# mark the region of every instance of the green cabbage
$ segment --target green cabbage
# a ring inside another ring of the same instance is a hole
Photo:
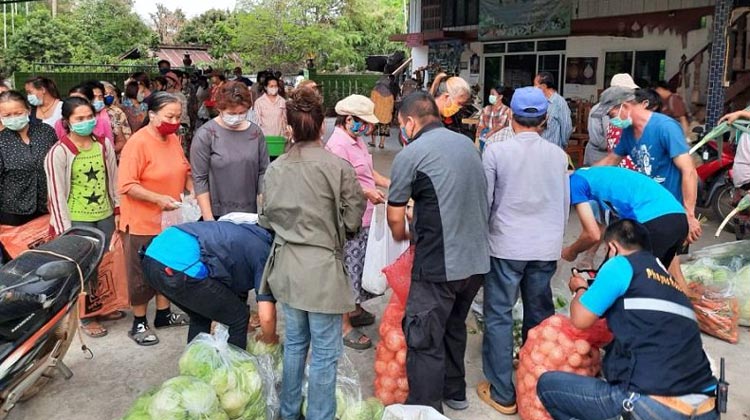
[[[740,314],[740,324],[744,326],[750,326],[750,264],[741,268],[736,274],[734,278],[734,292],[736,297],[738,298]]]
[[[181,376],[166,381],[153,397],[148,406],[148,414],[152,419],[165,420],[224,420],[228,417],[221,408],[218,400],[211,386],[196,378]]]
[[[372,420],[372,412],[370,404],[365,401],[360,401],[349,405],[340,420]]]
[[[190,343],[179,360],[179,370],[181,375],[195,377],[205,381],[209,381],[213,373],[218,367],[222,366],[223,362],[216,348],[210,344],[198,341]]]
[[[234,362],[234,364],[217,368],[211,377],[210,382],[219,398],[221,406],[231,419],[242,418],[246,417],[243,413],[248,410],[253,411],[265,412],[265,400],[263,396],[263,383],[262,378],[255,365],[251,360]]]
[[[147,392],[138,397],[131,407],[122,419],[123,420],[152,420],[148,413],[148,409],[154,394],[156,390],[151,391]]]
[[[380,400],[374,397],[371,397],[366,400],[369,405],[370,405],[370,409],[372,414],[372,420],[381,420],[383,416],[385,407]]]

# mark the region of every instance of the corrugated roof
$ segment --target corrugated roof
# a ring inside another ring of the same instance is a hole
[[[172,67],[184,67],[183,60],[186,53],[189,54],[193,65],[196,65],[204,63],[209,64],[214,62],[214,58],[208,53],[206,48],[186,46],[160,46],[152,52],[158,59],[169,61]]]

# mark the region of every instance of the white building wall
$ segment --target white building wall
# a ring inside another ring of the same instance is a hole
[[[656,30],[646,34],[641,38],[611,37],[594,36],[568,37],[567,44],[566,57],[598,57],[597,72],[597,84],[593,86],[588,85],[566,84],[564,90],[566,97],[597,101],[597,89],[602,89],[604,85],[605,57],[607,52],[626,51],[666,50],[665,79],[669,79],[678,72],[682,54],[689,59],[709,42],[710,32],[707,28],[688,32],[686,48],[683,48],[682,35],[666,31],[661,34]]]

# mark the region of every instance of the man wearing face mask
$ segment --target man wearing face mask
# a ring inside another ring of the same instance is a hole
[[[169,61],[165,60],[159,60],[157,64],[159,71],[159,73],[163,76],[167,74],[167,73],[171,71],[171,64]]]
[[[619,165],[624,157],[630,156],[638,171],[650,177],[667,189],[683,205],[689,224],[689,232],[685,239],[690,243],[696,242],[702,233],[701,224],[695,216],[697,194],[698,176],[680,125],[673,119],[665,115],[648,110],[646,104],[637,102],[636,94],[631,90],[619,87],[610,87],[602,93],[600,99],[601,109],[607,109],[611,119],[610,124],[623,129],[620,141],[613,151],[595,165],[610,166]],[[670,268],[671,273],[682,280],[682,276],[677,259]]]
[[[703,351],[700,332],[691,303],[680,284],[668,274],[664,264],[651,250],[650,244],[656,239],[648,228],[631,219],[623,219],[609,226],[604,235],[608,259],[602,266],[591,285],[583,278],[574,274],[569,281],[569,287],[574,296],[570,306],[570,318],[573,325],[581,329],[589,328],[601,317],[605,318],[615,340],[607,347],[602,370],[606,381],[565,372],[546,372],[538,379],[537,392],[541,402],[554,419],[599,419],[626,418],[670,420],[713,420],[719,418],[715,397],[717,381],[712,375],[708,359]]]
[[[335,110],[338,115],[334,131],[326,145],[326,149],[350,163],[354,168],[367,201],[367,207],[362,220],[362,227],[357,235],[346,242],[344,249],[344,262],[355,297],[356,308],[354,312],[344,314],[343,325],[343,335],[344,345],[359,350],[369,348],[372,344],[369,338],[356,328],[374,324],[375,316],[362,308],[360,304],[374,296],[361,288],[365,256],[369,230],[375,205],[385,203],[385,196],[377,187],[388,188],[390,180],[375,171],[372,158],[364,139],[379,121],[375,113],[375,104],[368,98],[361,95],[352,95],[336,103]]]
[[[606,210],[610,211],[621,219],[632,219],[643,224],[650,234],[652,253],[666,266],[670,265],[688,232],[688,223],[684,208],[669,192],[647,176],[628,169],[617,167],[592,167],[578,169],[570,177],[571,205],[574,206],[582,227],[580,236],[574,243],[563,249],[562,256],[567,261],[574,261],[578,255],[600,241],[601,232],[591,206],[592,201],[597,202]]]
[[[284,135],[286,128],[286,100],[279,96],[280,83],[278,79],[271,74],[267,74],[265,81],[265,92],[254,104],[253,108],[256,114],[261,128],[265,136],[280,136]]]

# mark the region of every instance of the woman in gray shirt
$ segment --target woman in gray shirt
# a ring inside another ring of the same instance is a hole
[[[194,136],[190,152],[190,161],[198,203],[204,220],[214,220],[222,216],[235,211],[257,213],[257,197],[263,176],[269,163],[269,156],[264,136],[260,128],[247,120],[246,116],[252,104],[250,93],[244,84],[237,82],[228,82],[222,85],[218,93],[216,107],[220,111],[219,115],[200,127]]]

